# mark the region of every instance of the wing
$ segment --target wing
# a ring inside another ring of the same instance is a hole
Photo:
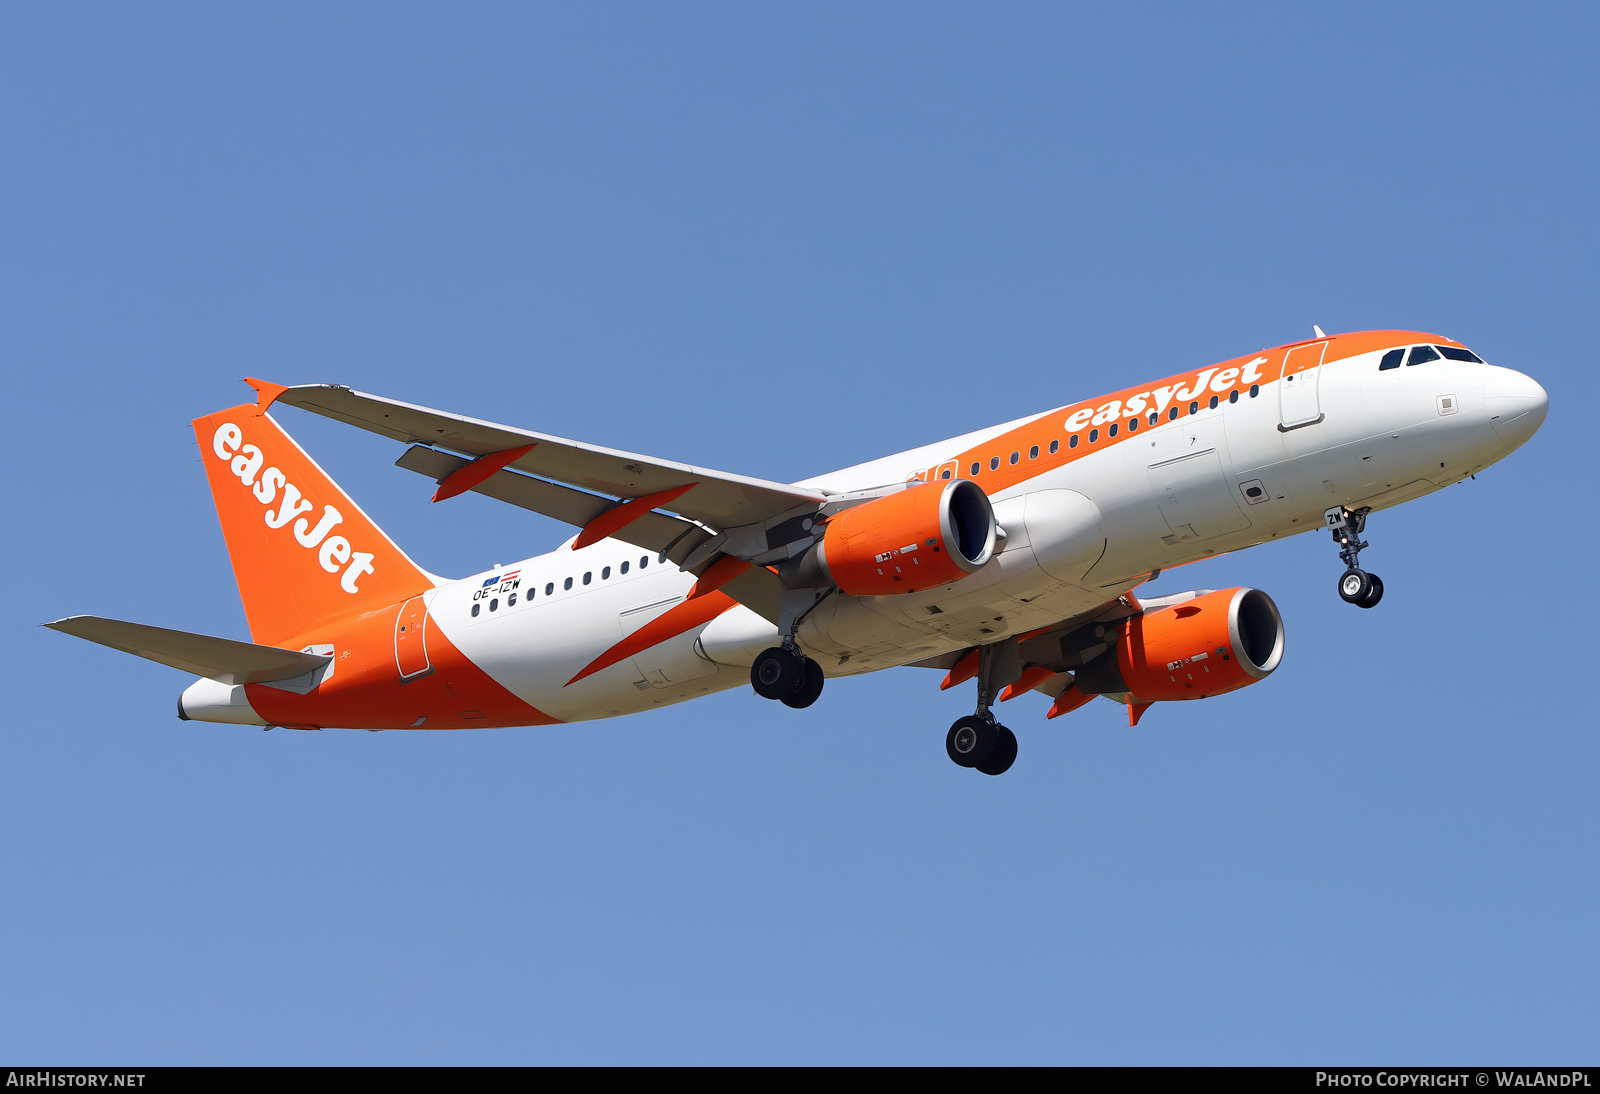
[[[93,616],[75,616],[43,624],[47,627],[229,685],[283,681],[304,675],[329,663],[331,657]]]
[[[613,498],[635,499],[691,487],[662,507],[717,530],[763,523],[775,518],[814,510],[826,502],[826,496],[814,491],[588,444],[444,412],[360,392],[339,385],[310,385],[282,388],[253,381],[261,389],[277,392],[275,400],[398,440],[458,454],[472,460],[533,444],[530,450],[502,466],[578,489],[610,506]]]
[[[1000,690],[996,701],[1005,702],[1033,689],[1058,700],[1046,717],[1054,717],[1088,701],[1086,695],[1065,696],[1073,684],[1076,670],[1110,650],[1117,637],[1117,624],[1130,616],[1190,600],[1212,590],[1194,590],[1158,597],[1139,599],[1130,591],[1092,610],[1047,626],[996,643],[1000,673],[993,686]],[[975,646],[911,663],[910,667],[947,669],[941,689],[953,687],[975,677],[979,670],[979,647]]]
[[[251,378],[261,411],[278,401],[412,445],[396,464],[438,480],[437,501],[468,489],[582,527],[575,548],[610,536],[660,554],[698,576],[727,554],[757,565],[724,573],[716,587],[775,623],[783,591],[775,573],[766,567],[806,545],[801,519],[829,502],[825,493],[648,457],[442,412],[333,385],[282,386]]]

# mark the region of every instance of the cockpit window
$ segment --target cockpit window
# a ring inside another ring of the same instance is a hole
[[[1439,359],[1439,355],[1431,346],[1422,345],[1412,347],[1407,365],[1414,365]]]
[[[1382,358],[1379,367],[1380,370],[1387,370],[1397,368],[1401,365],[1405,352],[1405,347],[1388,351]]]
[[[1435,347],[1443,357],[1450,360],[1477,363],[1485,363],[1482,359],[1467,349],[1447,346]]]

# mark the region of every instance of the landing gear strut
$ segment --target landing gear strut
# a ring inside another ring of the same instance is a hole
[[[1361,539],[1368,510],[1351,511],[1340,505],[1324,511],[1325,521],[1339,549],[1339,555],[1347,568],[1338,581],[1338,594],[1345,601],[1363,608],[1374,608],[1382,598],[1384,589],[1382,580],[1377,575],[1364,572],[1359,566],[1359,552],[1370,545]]]
[[[826,681],[820,664],[803,654],[795,637],[800,624],[810,612],[835,590],[829,589],[824,591],[808,590],[800,592],[786,591],[780,610],[780,645],[766,649],[756,658],[751,668],[751,687],[762,697],[779,701],[792,708],[806,708],[819,698]]]
[[[1017,739],[1011,730],[997,722],[989,708],[993,697],[1000,688],[1016,679],[1021,672],[1013,639],[980,648],[979,659],[977,708],[974,715],[958,719],[948,731],[946,740],[947,754],[954,763],[993,776],[1001,775],[1013,765],[1018,753]]]

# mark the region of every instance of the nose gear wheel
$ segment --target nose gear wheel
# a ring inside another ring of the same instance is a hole
[[[1364,528],[1367,510],[1351,511],[1339,505],[1325,511],[1324,517],[1339,551],[1339,557],[1347,567],[1337,586],[1340,597],[1347,602],[1368,609],[1376,606],[1383,596],[1383,582],[1377,575],[1368,573],[1359,567],[1359,552],[1370,545],[1360,538]]]

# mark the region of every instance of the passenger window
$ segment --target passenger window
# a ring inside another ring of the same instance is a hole
[[[1249,394],[1251,398],[1257,397],[1259,393],[1259,385],[1253,384],[1249,390]]]
[[[1139,418],[1135,417],[1128,420],[1128,428],[1129,432],[1136,431],[1139,426],[1140,422]]]
[[[1091,429],[1091,430],[1088,436],[1089,443],[1096,443],[1099,437],[1099,429]]]
[[[471,617],[478,617],[481,609],[481,604],[475,603],[471,606]]]
[[[647,567],[649,561],[648,556],[642,556],[639,563],[640,568],[643,569]]]
[[[547,583],[546,590],[546,595],[549,596],[553,595],[555,588],[554,583]]]
[[[1230,404],[1237,403],[1239,397],[1239,393],[1237,389],[1231,390],[1228,397]]]
[[[1037,459],[1040,452],[1039,446],[1035,445],[1029,449],[1029,459]]]
[[[498,598],[493,598],[489,604],[489,609],[491,613],[497,610],[499,601]]]
[[[564,590],[571,590],[573,586],[573,578],[569,577],[565,579],[563,586]]]
[[[1152,411],[1149,416],[1148,421],[1149,425],[1154,426],[1158,424],[1159,418],[1159,412],[1155,411]]]
[[[1219,399],[1217,395],[1212,395],[1208,405],[1209,409],[1216,409],[1219,403]]]
[[[628,572],[630,565],[629,561],[624,561],[620,564],[619,571],[620,574],[625,574]]]
[[[1379,367],[1379,371],[1398,368],[1401,364],[1405,353],[1405,348],[1398,348],[1385,353],[1380,362]]]
[[[942,471],[939,476],[941,480],[949,480],[952,476],[952,471],[947,468]]]
[[[1456,361],[1475,363],[1486,363],[1479,357],[1468,349],[1446,346],[1435,347],[1444,358]]]
[[[659,554],[657,562],[664,563],[667,561],[667,550],[662,550]]]
[[[1056,454],[1059,450],[1059,440],[1051,440],[1049,447],[1049,454]]]
[[[1113,423],[1108,426],[1107,433],[1107,438],[1114,438],[1117,434],[1119,427],[1117,423]]]
[[[1068,444],[1070,448],[1076,448],[1079,442],[1077,434],[1073,434],[1069,438]]]
[[[517,599],[517,595],[514,591],[507,598],[508,607],[516,605]]]
[[[1176,420],[1180,412],[1179,407],[1174,406],[1169,408],[1168,415],[1169,422],[1170,421]]]
[[[1189,406],[1189,414],[1192,415],[1198,413],[1199,405],[1198,401],[1192,401]]]
[[[1412,346],[1406,365],[1415,365],[1439,359],[1439,355],[1431,346]]]
[[[990,458],[990,470],[997,470],[1000,462],[998,456]]]
[[[602,568],[601,575],[602,580],[609,579],[611,572],[611,568],[608,566]]]
[[[1009,461],[1011,465],[1015,465],[1019,462],[1020,456],[1020,452],[1016,451],[1013,451],[1010,456]]]
[[[980,463],[976,462],[971,464],[970,473],[972,477],[977,477],[981,471]]]
[[[591,584],[593,575],[592,572],[585,572],[583,576],[583,584],[586,585]]]

